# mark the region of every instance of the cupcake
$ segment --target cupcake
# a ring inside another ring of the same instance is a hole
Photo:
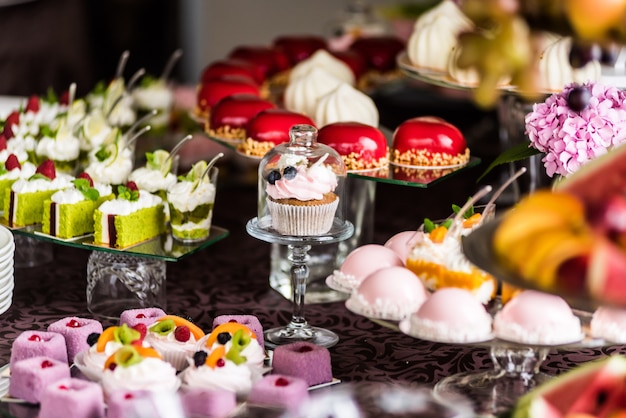
[[[188,359],[192,358],[196,350],[195,348],[198,341],[204,337],[204,332],[197,326],[184,318],[174,315],[167,315],[160,318],[152,325],[148,329],[146,336],[146,341],[156,350],[157,350],[164,360],[168,362],[179,371],[184,369],[188,364]]]
[[[259,181],[266,194],[265,205],[259,205],[260,213],[267,207],[271,220],[271,228],[282,235],[301,236],[318,236],[329,232],[339,205],[339,196],[336,192],[339,182],[339,176],[345,177],[346,170],[343,162],[336,152],[331,148],[316,142],[317,129],[309,125],[297,125],[291,128],[289,144],[277,146],[267,154],[259,168]],[[263,219],[264,212],[260,214],[259,219]]]

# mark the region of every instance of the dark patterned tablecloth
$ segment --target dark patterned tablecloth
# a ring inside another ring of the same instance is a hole
[[[291,303],[269,288],[269,244],[256,240],[245,233],[245,222],[255,215],[256,188],[252,187],[234,187],[222,190],[218,197],[214,222],[230,230],[231,236],[200,252],[177,262],[167,264],[167,311],[187,315],[204,329],[209,329],[216,315],[228,313],[249,313],[257,315],[265,328],[287,324],[291,315]],[[480,347],[434,343],[412,338],[352,313],[345,308],[342,302],[306,305],[306,317],[311,324],[334,330],[340,337],[339,343],[330,349],[334,376],[344,382],[359,382],[363,381],[419,383],[430,387],[442,378],[461,371],[485,370],[492,367],[489,351]],[[48,324],[63,317],[73,315],[91,317],[86,304],[86,267],[90,251],[54,245],[54,262],[36,267],[16,269],[13,304],[8,311],[0,316],[0,365],[8,362],[12,340],[23,330],[46,328]],[[547,373],[556,374],[578,364],[622,349],[622,347],[602,348],[551,352],[541,368]],[[397,191],[381,190],[381,197],[386,203],[377,207],[376,236],[379,241],[404,228],[396,216],[388,217],[379,215],[385,206],[396,207],[388,198]],[[407,227],[417,219],[408,219]]]

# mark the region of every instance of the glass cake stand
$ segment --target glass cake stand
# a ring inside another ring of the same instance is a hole
[[[291,322],[285,326],[271,329],[265,331],[266,344],[273,346],[282,345],[298,341],[307,341],[325,347],[330,347],[338,343],[338,337],[333,331],[309,325],[305,318],[305,301],[306,287],[310,269],[307,264],[309,257],[308,253],[312,246],[335,243],[348,239],[354,233],[354,225],[349,221],[335,218],[331,229],[328,233],[318,236],[291,236],[279,234],[271,228],[271,216],[259,219],[256,217],[248,221],[246,228],[247,232],[252,236],[263,241],[287,246],[289,251],[288,258],[291,263],[291,274],[293,294],[293,306]]]

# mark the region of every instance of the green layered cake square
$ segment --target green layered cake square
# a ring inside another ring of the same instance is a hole
[[[110,247],[123,248],[157,237],[165,231],[165,218],[163,204],[159,204],[148,208],[143,208],[126,215],[106,215],[97,208],[94,213],[94,242],[97,244],[104,244]],[[108,234],[109,240],[105,239]]]
[[[10,227],[23,226],[31,225],[41,223],[43,218],[43,210],[44,202],[49,199],[57,190],[47,190],[31,192],[17,193],[10,188],[5,191],[4,200],[4,218]]]
[[[49,199],[44,202],[42,232],[57,237],[66,239],[88,234],[94,233],[94,212],[103,202],[114,198],[113,194],[101,197],[94,201],[88,199],[75,203],[58,204]]]
[[[10,189],[12,185],[17,179],[15,178],[13,179],[1,179],[0,182],[0,196],[5,196],[6,191]],[[4,210],[5,199],[0,199],[0,211]]]

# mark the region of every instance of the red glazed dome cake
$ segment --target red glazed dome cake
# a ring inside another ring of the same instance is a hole
[[[366,63],[366,73],[359,80],[357,86],[364,90],[399,77],[400,73],[397,69],[397,63],[396,59],[397,55],[405,49],[405,43],[395,36],[385,35],[375,36],[361,37],[355,40],[350,46],[349,50],[362,56]]]
[[[227,140],[243,141],[246,137],[246,126],[250,120],[260,112],[266,109],[274,108],[277,106],[270,101],[251,94],[236,94],[224,98],[217,103],[211,110],[205,130],[211,136]]]
[[[284,53],[289,61],[290,65],[293,66],[309,57],[318,50],[327,48],[327,44],[324,38],[314,35],[284,35],[276,38],[273,42],[274,48]]]
[[[464,165],[469,161],[470,152],[463,135],[459,129],[439,117],[416,117],[403,122],[394,130],[391,157],[392,164],[416,167],[426,167],[439,168]]]
[[[289,131],[292,126],[302,124],[316,126],[311,118],[303,114],[278,108],[263,110],[250,120],[246,128],[247,132],[247,139],[237,147],[238,151],[246,155],[257,157],[262,157],[271,149],[277,145],[289,141]]]
[[[347,170],[351,171],[370,170],[378,169],[386,167],[389,161],[389,153],[387,141],[384,135],[378,128],[358,122],[336,122],[323,126],[318,133],[318,141],[335,149],[341,156],[346,166]]]
[[[265,81],[265,74],[264,69],[249,62],[237,59],[226,59],[212,62],[204,68],[201,78],[201,83],[227,76],[237,75],[251,78],[259,85]]]
[[[260,96],[261,92],[259,85],[250,77],[238,75],[230,75],[219,78],[209,80],[200,84],[197,93],[196,107],[195,112],[198,117],[207,117],[210,113],[212,107],[222,99],[231,95],[241,93],[245,93]]]
[[[240,60],[248,62],[261,69],[266,79],[271,77],[278,73],[287,70],[291,65],[287,57],[284,52],[273,47],[263,46],[247,46],[239,46],[234,49],[228,54],[228,58]]]

